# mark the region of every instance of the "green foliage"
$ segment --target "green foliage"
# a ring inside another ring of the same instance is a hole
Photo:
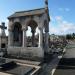
[[[75,38],[75,33],[71,33],[73,34],[67,34],[66,37],[67,40],[74,40]]]

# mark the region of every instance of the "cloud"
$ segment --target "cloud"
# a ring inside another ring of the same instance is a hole
[[[65,8],[65,11],[70,11],[70,9],[69,8]]]
[[[70,10],[70,8],[58,8],[59,11],[65,12],[69,12]]]
[[[58,32],[58,29],[50,24],[49,25],[49,29],[50,27],[49,32],[51,34],[58,34],[59,30]]]
[[[51,22],[49,27],[50,29],[50,34],[66,34],[75,32],[75,24],[69,22],[63,19],[63,17],[59,16],[55,16],[55,18],[56,22],[54,22],[58,25],[55,27]]]
[[[59,11],[63,11],[63,8],[58,8]]]
[[[67,21],[65,20],[64,19],[62,16],[58,16],[52,17],[51,15],[51,19],[52,19],[50,23],[49,24],[49,33],[52,34],[61,34],[59,35],[71,33],[75,32],[75,24]],[[5,25],[7,26],[6,35],[8,35],[8,20],[5,21],[6,24]],[[31,30],[32,29],[28,28],[29,31],[27,31],[27,35],[32,35]],[[39,33],[38,27],[36,30],[36,34]],[[57,26],[53,26],[55,25],[51,22],[55,22],[53,23],[57,24]],[[1,33],[1,29],[0,31]]]
[[[60,16],[55,16],[55,19],[60,21],[61,19],[62,21],[62,17]]]
[[[61,31],[65,34],[67,33],[71,33],[75,32],[75,24],[65,21],[64,20],[60,26],[61,29],[62,27]]]
[[[55,20],[58,21],[56,22],[60,24],[61,23],[63,18],[60,16],[55,16]]]
[[[55,20],[51,15],[50,18],[52,22],[55,21]]]

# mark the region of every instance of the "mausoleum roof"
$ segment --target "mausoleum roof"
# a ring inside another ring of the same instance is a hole
[[[30,16],[35,15],[39,15],[45,13],[45,8],[41,8],[39,9],[35,9],[26,11],[22,11],[16,12],[10,16],[9,15],[8,19],[17,17]]]

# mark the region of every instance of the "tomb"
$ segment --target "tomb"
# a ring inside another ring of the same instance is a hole
[[[47,54],[49,51],[48,38],[49,40],[49,23],[50,19],[49,14],[48,4],[48,0],[45,0],[45,8],[35,9],[34,10],[22,11],[16,12],[8,17],[9,22],[8,27],[9,34],[8,37],[8,42],[7,55],[6,57],[8,58],[5,58],[1,57],[0,60],[1,60],[0,65],[0,74],[3,75],[1,74],[8,75],[36,75],[34,74],[39,75],[36,73],[41,70],[41,66],[38,64],[41,64],[41,61],[44,60],[45,54]],[[32,36],[31,37],[28,41],[28,39],[26,33],[28,29],[28,25],[31,29]],[[35,35],[36,31],[37,27],[39,31],[38,37],[39,35],[38,40],[38,41],[37,43],[35,37],[37,36]],[[30,39],[31,45],[29,47],[27,44]],[[3,49],[5,46],[5,45],[3,42],[1,46]],[[2,30],[6,29],[6,27],[2,27],[4,29]],[[34,61],[30,61],[33,60],[37,60],[36,62]],[[28,60],[23,60],[26,59]],[[4,22],[3,25],[4,26]],[[3,32],[4,34],[4,31]],[[35,64],[37,65],[34,65]]]
[[[3,75],[3,74],[6,75],[8,74],[13,75],[34,75],[32,74],[36,71],[35,70],[39,69],[35,67],[27,64],[22,64],[24,63],[20,64],[22,63],[18,63],[10,59],[0,58],[1,61],[2,59],[3,63],[0,62],[0,74]]]
[[[16,58],[16,57],[21,58],[31,59],[36,60],[40,60],[44,58],[44,54],[47,53],[48,53],[49,47],[48,48],[49,44],[48,46],[49,31],[49,23],[50,19],[49,15],[48,2],[47,0],[45,2],[45,8],[35,9],[34,10],[22,11],[16,12],[8,17],[9,22],[8,29],[9,33],[8,38],[8,47],[7,51],[9,56],[12,56]],[[31,27],[32,38],[31,39],[31,47],[28,47],[27,44],[27,40],[26,31],[28,30],[28,26]],[[38,28],[39,32],[39,38],[38,47],[35,46],[36,42],[35,37],[36,28]],[[44,36],[45,34],[45,38]]]

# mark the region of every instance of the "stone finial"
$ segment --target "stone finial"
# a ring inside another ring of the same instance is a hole
[[[48,0],[45,0],[45,11],[48,12]]]
[[[48,0],[45,0],[45,5],[49,6],[48,5]]]

